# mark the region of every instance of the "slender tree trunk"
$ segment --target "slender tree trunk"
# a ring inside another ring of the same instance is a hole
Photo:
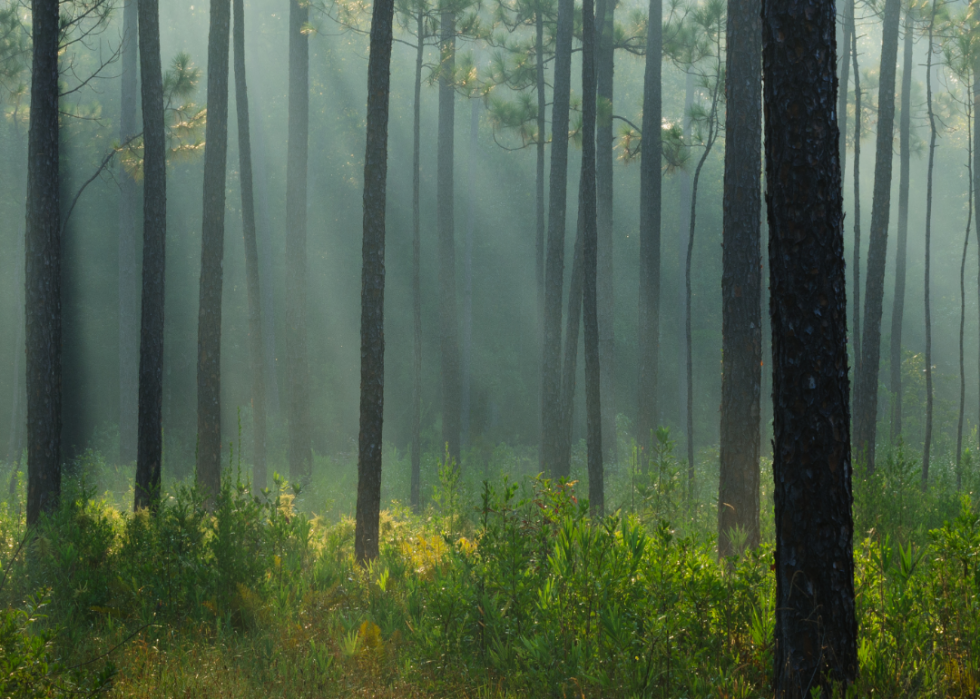
[[[382,466],[382,435],[384,384],[384,349],[385,225],[390,64],[393,29],[394,0],[378,0],[374,5],[371,28],[368,73],[368,92],[363,204],[363,252],[361,303],[361,371],[358,477],[355,540],[355,554],[358,561],[364,563],[378,557]]]
[[[976,57],[972,72],[974,77],[972,94],[973,100],[973,139],[974,146],[972,160],[972,170],[974,174],[972,183],[973,191],[973,199],[976,205],[980,208],[980,121],[977,117],[980,112],[980,79],[976,79],[980,74],[980,57]],[[974,227],[978,245],[978,265],[980,265],[980,214],[975,219]],[[978,270],[978,302],[980,302],[980,269]],[[978,353],[978,376],[980,376],[980,353]],[[980,303],[978,303],[978,310],[980,310]]]
[[[759,545],[760,435],[761,344],[761,251],[760,228],[761,202],[761,23],[758,0],[730,0],[727,15],[726,87],[727,97],[723,229],[722,321],[723,325],[720,467],[718,510],[719,557],[738,554],[729,535],[736,526],[747,534],[746,545],[753,548]]]
[[[617,400],[614,326],[615,322],[613,206],[614,202],[612,105],[614,82],[614,16],[617,0],[600,0],[596,3],[597,17],[597,94],[604,106],[597,118],[596,167],[598,246],[598,278],[597,297],[599,324],[599,360],[602,391],[602,432],[607,437],[604,441],[606,457],[614,463],[618,461],[616,430]]]
[[[574,397],[576,389],[578,346],[582,313],[584,262],[583,258],[584,234],[583,228],[584,222],[582,206],[583,202],[579,201],[577,230],[574,248],[572,268],[570,273],[565,337],[561,386],[561,402],[560,406],[561,426],[559,458],[552,472],[554,478],[569,478],[571,466],[571,447],[574,410]]]
[[[973,180],[974,176],[972,158],[974,149],[971,127],[974,116],[972,101],[966,100],[966,107],[968,147],[967,152],[968,194],[968,215],[961,262],[960,275],[960,289],[961,301],[959,335],[959,357],[960,391],[957,430],[956,463],[956,476],[957,490],[962,489],[962,473],[961,466],[963,433],[965,406],[965,391],[966,387],[964,342],[966,309],[965,286],[966,263],[970,229],[972,224],[974,200],[973,191]],[[975,76],[969,76],[967,88],[968,94],[971,88],[969,82],[971,78],[975,80]]]
[[[691,186],[691,173],[683,168],[677,174],[680,199],[678,206],[678,255],[676,268],[680,278],[675,287],[678,320],[676,337],[682,337],[686,324],[686,253],[688,245],[688,233],[690,224]],[[679,399],[677,407],[677,425],[685,424],[688,400],[686,373],[682,370],[686,361],[686,343],[678,340],[675,344],[677,352],[676,375]],[[682,120],[682,135],[685,143],[690,143],[691,133],[691,109],[693,105],[695,88],[693,73],[687,72],[685,80],[685,99]]]
[[[904,309],[906,273],[910,167],[911,82],[913,67],[913,23],[911,12],[906,11],[900,122],[900,164],[897,243],[895,281],[891,326],[890,353],[891,433],[891,440],[894,444],[902,434],[902,380],[901,373],[902,351],[902,332]]]
[[[424,14],[420,11],[417,15],[416,35],[417,39],[413,113],[413,225],[412,289],[413,297],[413,384],[410,504],[416,513],[421,512],[421,475],[420,471],[421,445],[420,427],[421,419],[422,363],[422,331],[420,267],[421,263],[420,208],[420,111],[421,83],[424,53]]]
[[[233,41],[239,152],[240,183],[249,321],[249,350],[252,382],[253,452],[252,484],[254,492],[258,493],[267,486],[266,460],[266,392],[263,353],[262,318],[260,276],[254,202],[249,110],[245,58],[244,0],[233,0]]]
[[[930,140],[927,178],[924,271],[925,362],[926,396],[926,414],[922,469],[922,490],[926,491],[928,486],[932,438],[934,398],[932,368],[932,334],[930,292],[931,280],[931,227],[933,188],[933,178],[937,131],[932,101],[932,80],[933,36],[935,17],[935,0],[934,0],[929,25],[926,85],[927,89],[927,108],[930,127]]]
[[[639,444],[652,454],[653,434],[657,427],[659,394],[658,381],[660,317],[661,176],[662,146],[661,130],[662,110],[661,72],[663,47],[662,26],[662,0],[650,0],[644,79],[642,132],[646,140],[640,166],[640,249],[638,343],[638,406],[636,432]]]
[[[308,480],[312,473],[312,444],[310,420],[309,377],[307,342],[307,264],[306,260],[309,105],[309,69],[308,36],[302,31],[309,18],[309,5],[299,0],[289,0],[289,63],[286,216],[286,283],[288,411],[290,479],[300,482]]]
[[[855,449],[859,459],[864,460],[870,473],[874,471],[877,421],[878,378],[880,361],[881,323],[892,173],[892,150],[895,98],[895,77],[901,0],[885,0],[882,48],[880,68],[875,176],[869,244],[862,349],[862,358],[857,376],[855,407]]]
[[[774,487],[776,539],[775,697],[790,699],[810,697],[817,686],[826,697],[854,681],[858,668],[853,572],[853,539],[842,196],[836,112],[834,4],[814,4],[801,0],[763,0],[764,102],[772,332],[774,363]]]
[[[138,197],[137,183],[121,165],[117,173],[120,191],[118,244],[119,264],[118,297],[119,309],[119,463],[128,464],[136,460],[137,448],[138,377],[140,322],[138,305],[140,297],[137,282],[137,245],[138,226],[137,219]],[[137,0],[126,0],[123,11],[123,47],[121,61],[121,81],[119,142],[124,143],[138,133],[137,116],[138,41]]]
[[[571,70],[571,50],[574,8],[572,0],[558,0],[558,6],[552,110],[552,138],[547,250],[545,284],[545,304],[541,399],[542,449],[542,469],[555,476],[561,468],[561,432],[562,426],[561,403],[561,342],[562,300],[564,261],[569,109]]]
[[[538,329],[536,336],[539,355],[543,350],[543,328],[545,320],[545,185],[546,106],[544,67],[544,19],[539,2],[535,12],[535,68],[537,108],[536,175],[536,222],[535,255],[536,308],[537,312],[536,325]],[[544,458],[541,449],[543,435],[539,412],[538,436],[539,440],[539,462]],[[540,380],[537,387],[539,406],[542,400]]]
[[[842,184],[845,178],[846,166],[846,151],[848,90],[850,66],[851,35],[853,31],[855,0],[843,0],[844,7],[842,21],[840,25],[841,30],[838,43],[838,54],[840,82],[839,81],[838,111],[840,134],[839,152]]]
[[[464,255],[464,285],[462,357],[461,422],[461,442],[469,445],[471,380],[472,364],[472,331],[473,327],[472,308],[473,293],[472,266],[473,241],[476,213],[475,207],[477,190],[475,164],[479,157],[478,138],[480,100],[471,98],[471,107],[469,157],[467,167],[468,193],[467,222]]]
[[[230,19],[230,0],[212,0],[209,31],[207,96],[208,114],[204,163],[204,206],[203,210],[197,378],[198,408],[197,483],[208,498],[214,498],[220,489],[221,467],[221,442],[220,373],[222,275],[227,147],[228,95],[228,70]]]
[[[454,201],[455,47],[455,14],[449,10],[441,12],[441,65],[439,85],[439,111],[437,169],[437,204],[440,274],[440,311],[442,374],[442,400],[443,406],[442,439],[450,458],[460,465],[460,427],[461,397],[459,327],[456,298]]]
[[[166,215],[166,143],[164,115],[163,78],[161,60],[158,0],[139,0],[139,33],[142,105],[144,130],[144,200],[141,325],[140,338],[138,446],[134,504],[134,511],[147,506],[156,510],[161,494],[163,388]]]
[[[596,25],[592,0],[583,0],[582,20],[583,42],[582,70],[583,90],[582,115],[582,151],[580,196],[583,219],[583,309],[585,372],[587,416],[587,451],[590,509],[591,514],[596,517],[604,516],[604,487],[602,441],[602,416],[600,394],[599,328],[597,303],[598,241],[596,199],[596,100],[597,96],[596,65]]]
[[[60,492],[61,471],[60,467],[62,415],[61,360],[62,338],[61,289],[61,239],[59,161],[59,95],[58,84],[59,6],[57,0],[31,0],[33,46],[25,243],[26,275],[27,425],[28,460],[27,524],[32,527],[43,512],[51,512],[57,505]]]
[[[860,164],[862,115],[862,107],[856,31],[852,14],[852,24],[851,35],[855,90],[854,160],[853,185],[854,190],[853,263],[853,316],[851,326],[854,348],[855,372],[860,372],[861,364],[861,310],[860,261],[861,243]]]

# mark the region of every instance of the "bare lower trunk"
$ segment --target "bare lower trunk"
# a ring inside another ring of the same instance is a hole
[[[933,177],[937,132],[932,101],[932,79],[933,33],[935,14],[935,0],[929,26],[927,52],[928,50],[926,83],[927,89],[927,106],[930,128],[930,140],[927,179],[924,270],[925,363],[926,393],[926,415],[922,469],[922,491],[926,490],[928,486],[932,438],[933,414],[932,337],[930,291],[931,257],[931,223],[933,191]]]
[[[561,386],[561,402],[560,407],[561,425],[559,458],[552,472],[554,478],[568,478],[570,474],[571,447],[574,411],[574,397],[576,389],[578,346],[579,342],[583,292],[583,227],[582,206],[580,202],[576,237],[569,286]]]
[[[861,364],[861,308],[860,263],[861,241],[860,172],[862,106],[856,32],[854,28],[852,14],[852,29],[851,34],[855,89],[854,159],[853,184],[854,191],[853,260],[853,317],[851,323],[851,329],[853,340],[853,354],[855,365],[854,371],[859,373]]]
[[[970,228],[972,223],[974,202],[973,183],[974,176],[972,159],[973,153],[972,121],[975,117],[971,100],[966,100],[966,109],[968,146],[967,152],[968,192],[968,214],[960,271],[960,293],[961,299],[959,337],[959,359],[960,389],[957,431],[956,458],[956,478],[957,490],[962,489],[962,478],[961,461],[963,449],[963,433],[965,406],[965,392],[966,388],[964,344],[966,309],[965,285],[966,265]],[[968,78],[967,91],[971,89]]]

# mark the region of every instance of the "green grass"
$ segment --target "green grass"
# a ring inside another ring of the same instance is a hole
[[[686,499],[686,468],[675,459],[668,434],[661,433],[657,453],[646,456],[621,443],[622,465],[610,467],[607,499],[618,511],[600,522],[589,519],[583,485],[530,477],[534,455],[505,447],[470,452],[460,472],[426,455],[428,505],[418,516],[394,500],[407,489],[407,459],[386,453],[386,486],[380,558],[365,570],[353,562],[352,463],[347,459],[317,459],[315,481],[298,493],[279,478],[266,497],[255,497],[234,462],[211,512],[192,488],[172,482],[159,514],[130,514],[130,471],[111,468],[93,451],[66,482],[61,508],[28,537],[23,524],[23,479],[7,465],[0,478],[13,478],[14,489],[0,505],[0,696],[277,697],[770,697],[773,615],[771,475],[763,474],[763,547],[719,563],[716,557],[709,454],[699,468],[700,493],[693,504]],[[975,697],[980,689],[980,521],[969,495],[954,492],[950,467],[938,466],[936,482],[927,493],[920,492],[916,464],[900,450],[889,455],[873,478],[855,478],[856,581],[862,675],[847,696]],[[579,446],[572,476],[585,468]],[[965,484],[977,480],[970,460]]]

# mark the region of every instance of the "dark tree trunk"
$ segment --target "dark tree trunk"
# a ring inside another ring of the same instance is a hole
[[[442,360],[442,439],[450,457],[458,466],[460,462],[460,429],[461,395],[459,333],[456,296],[454,201],[454,183],[455,17],[452,11],[442,11],[441,16],[441,29],[440,46],[442,58],[439,85],[439,106],[437,168],[437,208],[439,247],[441,356]]]
[[[220,491],[221,466],[221,447],[220,370],[222,274],[227,146],[229,33],[230,29],[230,0],[212,0],[209,31],[207,97],[208,113],[204,162],[204,205],[203,209],[197,378],[198,410],[197,484],[209,499]]]
[[[555,46],[555,59],[552,110],[552,138],[547,250],[545,281],[545,304],[541,401],[542,447],[542,469],[554,476],[561,469],[561,435],[562,425],[561,392],[561,309],[564,271],[565,225],[570,87],[571,77],[571,50],[574,8],[572,0],[559,0]]]
[[[875,174],[867,269],[867,275],[861,362],[858,368],[855,402],[855,450],[858,458],[866,463],[869,472],[874,471],[877,419],[878,378],[880,361],[881,326],[892,173],[892,151],[895,99],[896,64],[901,0],[885,0],[878,102],[878,117]]]
[[[899,439],[902,431],[902,382],[901,373],[902,351],[902,330],[904,310],[906,275],[910,166],[911,81],[913,66],[913,24],[911,13],[906,11],[900,120],[900,163],[897,240],[895,279],[891,325],[890,350],[891,437],[893,443]]]
[[[422,362],[422,334],[420,269],[421,259],[420,212],[420,109],[421,85],[424,51],[424,14],[420,11],[417,16],[416,38],[417,36],[413,115],[413,249],[412,274],[413,312],[413,382],[410,504],[416,513],[421,512],[421,475],[420,471],[421,445],[420,426],[421,420]]]
[[[596,164],[595,175],[597,192],[596,199],[598,233],[597,266],[597,301],[599,324],[599,358],[602,393],[602,431],[606,438],[604,442],[606,455],[614,464],[617,460],[616,418],[615,343],[614,328],[615,314],[613,236],[613,145],[612,107],[614,80],[614,14],[617,0],[599,0],[596,4],[597,18],[597,95],[606,104],[596,124]]]
[[[537,313],[536,323],[537,331],[536,338],[539,357],[543,347],[543,335],[542,330],[545,320],[545,187],[546,105],[544,69],[544,18],[539,1],[535,14],[535,69],[537,106],[536,179],[535,183],[536,193],[535,273]],[[539,461],[544,457],[541,448],[543,435],[539,412],[538,436],[539,442]],[[542,399],[540,380],[537,387],[539,406]]]
[[[59,95],[58,84],[59,6],[57,0],[32,0],[32,29],[33,47],[26,217],[26,310],[28,483],[27,506],[27,525],[35,525],[42,512],[50,512],[57,506],[60,490],[61,473],[60,469],[62,414],[61,362],[62,336],[61,291],[61,234],[59,168]]]
[[[138,305],[140,297],[137,285],[137,244],[138,226],[137,219],[138,197],[137,183],[121,165],[117,174],[120,189],[118,243],[119,265],[118,293],[119,315],[119,462],[125,464],[133,463],[137,458],[138,404],[138,378],[140,322]],[[138,39],[137,0],[126,0],[123,11],[123,47],[121,61],[121,81],[119,142],[125,143],[138,133],[137,117]]]
[[[592,0],[583,0],[582,19],[583,44],[582,65],[583,96],[582,105],[582,154],[580,192],[583,238],[583,312],[587,426],[587,451],[590,511],[593,516],[600,517],[604,516],[604,491],[600,386],[599,332],[597,304],[598,239],[596,201],[596,26]]]
[[[363,203],[362,287],[361,293],[361,361],[360,418],[355,544],[355,556],[362,563],[378,557],[382,466],[382,435],[384,384],[384,303],[385,269],[384,262],[388,121],[390,66],[393,26],[394,0],[378,0],[374,5],[370,36],[370,52],[368,70],[368,91]]]
[[[725,167],[724,180],[722,310],[723,335],[722,392],[718,525],[719,555],[723,557],[737,553],[728,533],[736,526],[747,534],[746,545],[755,548],[759,542],[761,343],[761,242],[760,238],[761,188],[761,30],[759,0],[729,0],[727,19],[726,83],[727,101]]]
[[[478,157],[478,137],[480,100],[471,98],[471,109],[469,149],[467,168],[467,181],[468,193],[466,234],[464,246],[464,274],[463,307],[461,387],[461,443],[469,445],[472,358],[472,340],[473,320],[472,302],[473,290],[472,269],[473,239],[475,226],[477,186],[475,168]]]
[[[934,164],[937,134],[932,98],[933,35],[935,18],[935,0],[934,0],[928,33],[926,86],[927,90],[927,107],[930,129],[930,139],[927,178],[924,267],[924,298],[925,344],[926,411],[922,469],[922,491],[928,488],[932,437],[934,397],[932,367],[932,336],[930,295],[931,253],[931,225]]]
[[[288,404],[288,454],[291,479],[296,482],[308,481],[312,472],[312,445],[310,421],[309,376],[307,344],[307,264],[306,259],[308,142],[309,120],[309,66],[308,37],[302,30],[309,18],[309,5],[299,0],[289,0],[289,62],[286,215],[286,292]]]
[[[653,434],[657,427],[658,415],[658,381],[660,314],[661,177],[662,145],[661,129],[662,109],[661,77],[663,48],[662,25],[662,0],[650,0],[644,76],[642,133],[646,139],[640,165],[640,246],[638,344],[638,408],[636,426],[637,439],[642,448],[652,450]]]
[[[817,686],[829,697],[835,685],[852,683],[858,670],[853,573],[853,538],[842,197],[836,113],[835,19],[833,3],[814,4],[799,0],[763,0],[763,38],[766,169],[773,355],[774,457],[773,465],[776,535],[775,697],[790,699],[808,698]]]
[[[862,107],[856,31],[852,13],[851,42],[851,51],[854,73],[855,97],[854,156],[853,181],[854,194],[853,261],[853,308],[854,316],[851,323],[854,349],[853,354],[856,372],[860,372],[861,362],[861,312],[860,263],[861,241],[860,172]]]
[[[244,0],[233,0],[233,42],[238,134],[240,182],[249,321],[249,350],[252,384],[253,450],[253,462],[252,483],[254,492],[258,493],[267,486],[266,460],[266,391],[263,352],[262,317],[259,263],[254,202],[249,110],[246,76],[245,53]]]
[[[138,445],[134,509],[146,507],[156,508],[161,494],[163,383],[166,213],[166,146],[158,0],[139,0],[139,33],[142,104],[144,131],[144,202],[141,323],[140,338]]]
[[[965,374],[965,357],[964,346],[966,309],[965,286],[966,263],[970,229],[972,224],[974,202],[973,189],[973,141],[971,127],[974,116],[972,101],[966,100],[966,109],[968,146],[967,152],[968,192],[968,212],[960,272],[960,291],[961,299],[959,337],[959,357],[960,391],[957,430],[956,461],[956,478],[957,490],[962,489],[962,472],[961,468],[963,427],[964,423],[966,379]],[[969,83],[970,77],[975,80],[975,76],[969,76],[967,90],[968,94],[971,88]]]
[[[561,402],[560,407],[561,427],[558,458],[551,472],[554,478],[569,478],[571,470],[571,447],[574,410],[574,397],[576,389],[578,349],[582,311],[584,262],[583,258],[584,234],[583,202],[579,200],[577,228],[569,286],[561,384]]]

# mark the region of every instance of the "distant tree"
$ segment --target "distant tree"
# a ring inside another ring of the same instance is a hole
[[[931,257],[931,232],[933,193],[933,180],[937,130],[936,118],[933,107],[932,74],[934,47],[934,32],[936,17],[936,0],[933,0],[929,20],[928,28],[926,85],[927,89],[927,110],[930,128],[930,140],[927,174],[924,266],[924,297],[926,408],[922,468],[922,490],[926,491],[928,486],[933,425],[934,394],[932,368],[932,333],[930,291]]]
[[[140,337],[139,396],[137,463],[134,493],[134,509],[145,507],[156,508],[160,498],[163,445],[162,407],[163,398],[165,269],[166,211],[167,207],[166,186],[167,149],[165,128],[164,91],[161,61],[158,0],[139,0],[139,43],[141,64],[144,162],[143,167],[144,201],[141,326]]]
[[[249,349],[252,381],[253,455],[252,485],[255,492],[260,492],[267,485],[266,460],[266,391],[264,366],[260,277],[254,201],[249,112],[245,59],[244,0],[233,0],[233,42],[238,134],[240,182],[249,322]]]
[[[867,275],[862,343],[862,357],[857,371],[854,414],[855,449],[859,459],[864,460],[869,471],[874,471],[877,418],[878,377],[880,362],[881,325],[892,173],[892,162],[896,66],[901,0],[884,0],[882,43],[879,79],[877,136],[875,174],[867,268]]]
[[[902,378],[901,374],[902,354],[902,333],[905,293],[910,175],[911,97],[913,62],[913,43],[915,7],[906,7],[900,121],[900,160],[896,262],[890,344],[891,441],[895,443],[900,437],[902,429]]]
[[[849,83],[851,38],[853,30],[855,4],[856,0],[843,0],[843,17],[839,26],[840,32],[840,37],[838,41],[839,81],[838,110],[841,137],[839,146],[842,177],[843,182],[846,169],[846,160],[848,88]]]
[[[124,167],[119,168],[119,227],[118,236],[119,270],[119,462],[125,464],[132,463],[137,457],[139,345],[139,291],[137,281],[138,194],[136,181]],[[120,143],[125,143],[139,132],[137,121],[138,38],[137,0],[127,0],[123,6],[123,15],[119,136]]]
[[[364,563],[378,557],[382,461],[382,430],[384,390],[384,288],[385,278],[384,257],[390,64],[393,28],[394,0],[378,0],[374,5],[370,42],[363,206],[363,255],[361,301],[361,365],[360,420],[355,541],[355,554],[358,561]]]
[[[860,263],[861,241],[860,168],[861,139],[863,118],[862,99],[855,22],[852,11],[850,19],[851,54],[854,74],[855,96],[854,153],[853,176],[854,204],[853,219],[853,317],[851,321],[851,329],[853,341],[854,372],[860,373],[862,351],[861,342],[861,310]]]
[[[228,73],[230,18],[230,0],[215,0],[211,3],[208,55],[207,104],[208,108],[204,162],[201,277],[199,297],[197,385],[198,409],[197,484],[210,499],[220,490],[221,466],[220,353],[221,339],[221,303],[228,117]]]
[[[288,386],[288,455],[291,479],[295,482],[304,482],[310,478],[312,471],[312,441],[310,419],[309,377],[307,338],[307,272],[306,249],[307,225],[307,187],[309,116],[309,55],[307,27],[309,19],[309,6],[307,0],[289,0],[289,61],[286,190],[286,264],[289,272],[286,276],[286,351]]]
[[[724,184],[722,274],[722,392],[718,513],[719,556],[723,557],[737,553],[730,535],[735,527],[747,534],[746,545],[754,548],[759,545],[760,450],[760,403],[762,351],[761,318],[761,145],[762,141],[761,82],[761,26],[758,0],[728,0],[726,43],[726,145],[724,163]]]
[[[55,0],[31,0],[33,49],[26,216],[26,293],[28,493],[27,498],[27,525],[35,525],[42,512],[50,512],[56,507],[60,492],[61,427],[62,422],[61,359],[62,327],[61,300],[61,228],[59,164],[59,3]]]
[[[852,504],[842,197],[836,110],[835,19],[833,3],[814,4],[801,0],[763,0],[763,45],[766,172],[773,356],[774,451],[773,470],[776,532],[775,570],[775,697],[801,699],[819,688],[822,697],[844,692],[858,673],[854,583]]]

